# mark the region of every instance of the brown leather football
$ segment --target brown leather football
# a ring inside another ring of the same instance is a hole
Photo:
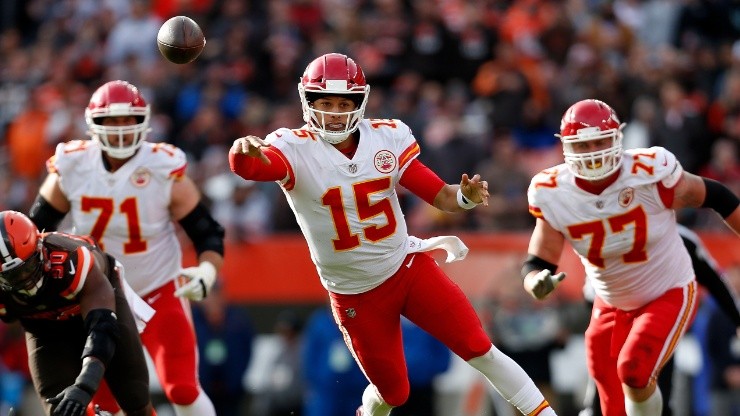
[[[161,27],[157,36],[157,43],[160,53],[169,61],[178,64],[185,64],[193,61],[198,57],[205,47],[206,40],[202,30],[196,22],[187,16],[176,16],[167,20]]]

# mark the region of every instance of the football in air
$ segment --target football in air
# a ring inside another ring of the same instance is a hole
[[[157,37],[157,42],[158,48],[162,55],[169,61],[178,64],[185,64],[194,61],[202,52],[206,44],[206,40],[202,30],[196,22],[187,16],[175,16],[166,21],[159,30]]]

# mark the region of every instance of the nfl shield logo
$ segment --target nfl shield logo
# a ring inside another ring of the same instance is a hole
[[[354,308],[348,308],[347,310],[346,308],[346,313],[349,318],[353,318],[356,316],[356,312]]]

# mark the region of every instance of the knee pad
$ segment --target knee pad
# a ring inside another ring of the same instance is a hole
[[[171,386],[165,389],[165,393],[168,400],[174,404],[185,406],[192,404],[197,398],[200,393],[199,389],[195,385],[180,384]]]
[[[397,385],[392,389],[385,389],[389,391],[384,391],[380,392],[381,397],[383,401],[392,406],[397,407],[402,405],[408,400],[410,392],[410,386],[407,378],[402,381],[404,382]]]
[[[632,388],[637,388],[637,389],[646,387],[650,381],[650,377],[652,373],[652,369],[640,364],[639,360],[633,359],[620,361],[617,366],[617,371],[619,379],[622,383]]]

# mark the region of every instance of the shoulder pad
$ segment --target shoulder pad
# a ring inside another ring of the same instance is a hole
[[[534,175],[528,187],[527,192],[530,213],[536,217],[541,217],[540,208],[545,205],[549,197],[550,191],[557,189],[561,181],[567,180],[567,176],[570,172],[566,164],[562,164],[541,171]]]
[[[305,126],[304,127],[296,129],[281,128],[269,134],[265,139],[266,142],[271,144],[277,142],[282,142],[294,144],[303,144],[311,142],[317,142],[322,139],[317,134],[311,131]]]
[[[93,266],[95,261],[92,251],[96,249],[88,238],[55,232],[47,234],[43,241],[44,267],[44,273],[53,279],[60,288],[60,295],[68,299],[74,298],[83,288],[89,273]]]
[[[57,144],[54,155],[46,161],[46,165],[48,173],[54,173],[61,174],[73,169],[78,170],[81,168],[85,169],[86,164],[80,162],[91,150],[97,147],[96,143],[91,140],[73,140]]]
[[[155,175],[160,177],[178,179],[185,175],[188,162],[185,153],[179,148],[171,144],[159,142],[157,143],[145,142],[139,151],[144,153],[143,157],[145,158],[143,165]]]
[[[676,185],[683,172],[683,169],[674,154],[662,147],[654,146],[654,147],[638,149],[629,149],[623,154],[624,161],[632,177],[642,181],[654,182],[662,182],[665,187],[670,188]]]
[[[391,132],[393,137],[405,137],[412,133],[410,127],[402,121],[398,119],[388,119],[370,118],[365,120],[364,120],[372,129],[379,130],[383,130]]]

